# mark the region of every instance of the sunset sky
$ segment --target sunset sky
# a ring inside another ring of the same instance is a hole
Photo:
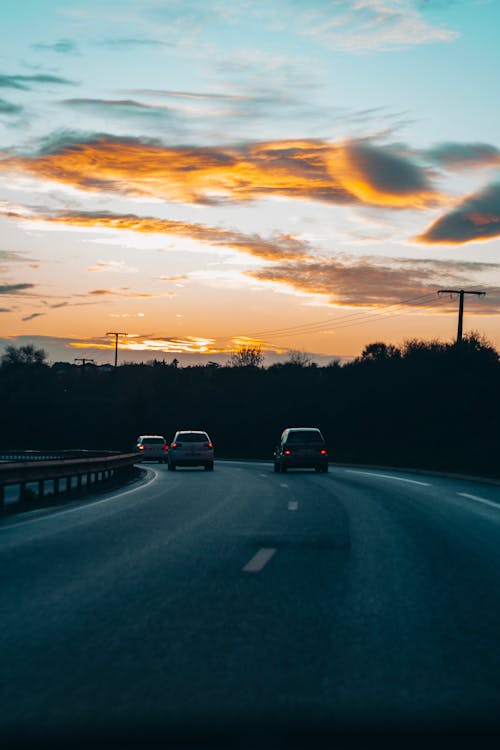
[[[140,0],[82,0],[20,0],[2,5],[0,33],[0,347],[32,343],[47,350],[50,361],[92,357],[99,363],[112,362],[114,342],[107,331],[123,331],[119,360],[225,361],[240,344],[260,342],[269,362],[287,358],[291,349],[306,352],[321,361],[358,355],[369,342],[399,343],[411,337],[453,339],[456,333],[458,300],[436,294],[442,288],[484,290],[486,297],[467,297],[464,331],[478,330],[500,348],[500,151],[499,46],[500,4],[499,0]]]

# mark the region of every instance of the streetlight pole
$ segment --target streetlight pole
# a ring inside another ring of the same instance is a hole
[[[114,336],[115,338],[115,361],[114,365],[115,369],[117,367],[118,351],[118,340],[120,335],[125,336],[129,335],[128,334],[124,332],[107,332],[106,335],[109,336]]]

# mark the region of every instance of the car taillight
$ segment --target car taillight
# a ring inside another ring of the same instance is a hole
[[[291,450],[289,449],[284,449],[284,451],[283,451],[285,455],[291,455]]]
[[[177,448],[178,444],[175,442],[173,442],[170,447],[173,448]]]
[[[321,449],[320,451],[321,455],[327,455],[327,450],[325,449]]]
[[[169,450],[169,446],[168,445],[164,445],[163,448],[164,451],[168,451]]]
[[[144,450],[144,446],[143,445],[139,445],[141,446],[138,446],[139,450]]]
[[[207,442],[206,444],[205,442],[205,447],[210,448],[210,449],[213,448],[213,444],[211,442]]]

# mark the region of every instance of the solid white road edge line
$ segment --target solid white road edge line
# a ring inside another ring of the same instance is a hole
[[[95,506],[110,502],[124,496],[135,493],[151,483],[158,477],[158,472],[151,468],[147,469],[153,473],[153,476],[133,488],[111,496],[92,501],[86,502],[82,499],[82,503],[73,508],[61,509],[57,506],[46,506],[49,511],[53,509],[55,511],[33,518],[20,519],[13,523],[0,526],[0,532],[4,529],[11,529],[17,527],[48,520],[58,518],[62,516],[77,512],[82,512]]]
[[[260,572],[274,555],[277,549],[273,548],[261,548],[250,560],[242,569],[245,572]]]
[[[296,511],[298,508],[298,501],[289,501],[288,504],[288,510],[291,511]]]
[[[470,499],[493,507],[500,511],[500,504],[471,494],[458,492],[457,494],[462,497]]]
[[[280,487],[284,488],[288,488],[289,486],[288,484],[284,483],[280,483]]]
[[[373,472],[368,472],[356,470],[346,469],[345,471],[349,473],[361,474],[362,475],[393,480],[408,483],[424,486],[432,486],[430,483],[398,477],[390,475],[381,474]]]

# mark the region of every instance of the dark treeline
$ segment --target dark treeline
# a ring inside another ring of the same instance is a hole
[[[233,357],[227,366],[215,365],[180,367],[175,360],[171,363],[126,364],[114,369],[58,363],[48,367],[44,352],[30,347],[7,347],[0,364],[2,428],[0,438],[2,449],[84,448],[130,450],[138,434],[164,434],[170,441],[176,429],[206,429],[212,437],[218,457],[269,458],[284,426],[320,426],[328,441],[332,458],[341,462],[416,467],[487,474],[500,476],[500,365],[498,352],[478,335],[470,335],[459,345],[411,340],[400,348],[377,342],[366,347],[361,356],[348,364],[333,363],[320,368],[301,356],[292,356],[289,362],[262,367],[258,351],[252,359]]]

